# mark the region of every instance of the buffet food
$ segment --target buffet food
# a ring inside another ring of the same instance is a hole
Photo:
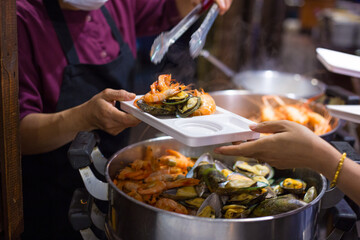
[[[153,83],[150,87],[150,91],[140,98],[135,101],[134,105],[143,111],[158,116],[166,116],[189,117],[194,116],[209,115],[214,113],[216,109],[216,105],[214,99],[207,93],[202,90],[191,89],[190,87],[180,83],[173,79],[171,79],[171,74],[163,74],[158,77],[158,80]]]
[[[218,160],[214,160],[209,153],[205,153],[195,160],[171,149],[167,149],[166,154],[155,158],[152,147],[146,147],[145,158],[136,160],[120,170],[114,180],[114,184],[123,192],[139,201],[146,203],[158,208],[173,212],[201,217],[234,219],[239,218],[249,218],[275,215],[296,209],[305,206],[317,197],[317,189],[302,180],[290,178],[273,179],[274,169],[267,165],[252,162],[245,158],[239,158],[232,167],[227,166]]]
[[[280,120],[287,120],[296,122],[305,126],[312,130],[315,134],[320,135],[324,134],[332,130],[332,128],[330,124],[331,116],[323,116],[316,112],[311,109],[308,103],[294,104],[287,104],[278,96],[268,96],[266,95],[262,97],[263,106],[261,107],[261,111],[260,116],[252,119],[253,121],[258,122]]]

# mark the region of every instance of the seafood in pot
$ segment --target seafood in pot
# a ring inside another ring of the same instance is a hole
[[[150,87],[150,91],[140,98],[135,101],[134,105],[145,112],[149,113],[156,116],[166,116],[189,117],[213,114],[216,110],[216,105],[214,99],[207,93],[202,90],[191,89],[191,88],[172,79],[170,74],[163,74],[158,77],[158,80],[153,83]]]
[[[323,116],[316,112],[311,109],[309,102],[304,103],[300,104],[287,104],[278,96],[271,96],[266,95],[262,97],[263,106],[261,108],[260,116],[252,119],[253,121],[258,122],[270,121],[279,120],[288,120],[296,122],[305,126],[312,130],[315,134],[320,135],[324,134],[332,130],[330,123],[331,115]]]
[[[280,179],[273,179],[273,170],[270,166],[251,161],[248,162],[243,158],[230,167],[212,158],[211,154],[205,153],[196,160],[172,149],[167,149],[162,156],[155,157],[153,149],[146,147],[144,158],[136,160],[119,171],[114,181],[117,187],[125,193],[137,200],[161,209],[177,213],[210,218],[250,218],[274,215],[290,211],[305,206],[317,197],[317,192],[315,187],[301,179],[286,178]]]

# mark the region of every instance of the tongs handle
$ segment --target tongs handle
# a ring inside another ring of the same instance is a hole
[[[189,29],[190,26],[194,24],[196,20],[200,17],[203,12],[207,10],[214,0],[201,0],[203,1],[199,4],[189,13],[174,27],[170,31],[161,33],[154,41],[151,48],[150,55],[151,60],[154,64],[159,63],[167,52],[169,47],[181,36],[183,35],[185,31]]]
[[[198,57],[205,44],[206,39],[207,35],[213,24],[219,13],[219,8],[217,4],[213,3],[206,17],[200,27],[192,34],[190,42],[190,55],[194,58]]]
[[[194,9],[188,14],[174,27],[169,31],[169,41],[170,45],[174,43],[180,36],[182,36],[185,31],[199,18],[201,14],[209,8],[213,2],[213,0],[203,0],[201,3],[194,7]]]

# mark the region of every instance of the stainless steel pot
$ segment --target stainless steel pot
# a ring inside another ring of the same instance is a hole
[[[119,151],[112,157],[107,165],[105,174],[109,187],[108,195],[110,203],[110,207],[107,220],[107,233],[114,239],[133,240],[172,240],[195,239],[199,240],[220,239],[234,240],[241,239],[274,239],[278,240],[285,239],[314,239],[320,208],[320,203],[327,187],[326,179],[321,175],[309,169],[281,170],[275,170],[275,178],[286,176],[304,179],[306,181],[313,183],[316,187],[319,193],[318,197],[306,206],[295,210],[274,216],[243,219],[210,219],[178,214],[162,210],[143,203],[136,200],[119,190],[113,182],[117,172],[127,164],[137,159],[141,159],[144,155],[146,146],[152,146],[157,156],[164,154],[166,149],[171,148],[179,151],[188,156],[198,157],[205,152],[213,153],[212,147],[205,147],[191,148],[169,137],[159,137],[161,138],[152,139],[131,145]],[[214,157],[228,163],[233,163],[236,159],[232,157],[219,156],[214,154]]]
[[[319,96],[324,93],[326,88],[325,84],[321,82],[315,78],[309,78],[299,74],[288,73],[275,71],[271,70],[259,70],[257,71],[247,71],[238,73],[234,76],[233,81],[239,88],[243,88],[257,94],[273,94],[285,96],[292,98],[298,99],[303,98],[310,98]]]
[[[216,105],[221,107],[232,112],[240,115],[246,118],[251,118],[260,114],[261,107],[263,106],[262,98],[264,95],[260,94],[256,94],[246,90],[225,90],[221,91],[210,92],[210,95],[215,99]],[[320,136],[326,140],[332,140],[332,137],[340,125],[338,118],[331,117],[330,122],[332,129],[333,130]],[[323,116],[330,116],[329,112],[324,105],[319,103],[311,102],[310,107],[316,112]],[[303,103],[307,100],[303,99],[294,99],[286,97],[280,97],[286,104],[290,104]]]
[[[240,89],[244,89],[257,94],[265,94],[280,95],[296,99],[317,97],[323,94],[326,89],[326,85],[317,79],[304,76],[299,74],[282,72],[271,70],[253,70],[236,73],[205,50],[201,51],[202,56],[222,71],[229,77],[230,77],[236,86]]]

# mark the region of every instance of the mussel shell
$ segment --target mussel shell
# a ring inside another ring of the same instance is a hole
[[[217,189],[216,190],[217,193],[221,195],[227,195],[238,194],[246,192],[256,191],[260,189],[265,188],[269,185],[263,182],[256,182],[256,183],[252,185],[247,187],[237,186],[235,182],[235,184],[233,184],[228,181],[226,182],[220,183]]]
[[[257,205],[254,209],[250,215],[250,217],[257,217],[270,216],[275,215],[293,210],[307,205],[307,203],[303,201],[287,195],[283,195],[275,198],[266,199]]]
[[[306,192],[303,198],[303,202],[304,201],[308,203],[310,203],[312,201],[318,196],[317,191],[315,187],[316,186],[313,186],[309,188]]]
[[[184,201],[183,204],[184,205],[188,207],[193,209],[197,209],[201,206],[205,199],[204,198],[196,197],[198,198],[189,199]]]
[[[236,195],[232,196],[229,200],[229,202],[231,202],[243,205],[252,205],[260,202],[264,200],[267,194],[267,191],[264,191],[261,190],[257,191],[246,192]]]
[[[240,160],[235,163],[233,169],[234,167],[235,171],[239,172],[246,175],[250,177],[257,176],[262,176],[266,177],[270,175],[272,168],[265,164],[253,163],[246,161],[245,161]]]
[[[200,182],[198,185],[194,186],[197,193],[199,197],[204,197],[210,195],[210,192],[205,182]]]
[[[301,187],[299,188],[294,188],[293,185],[290,185],[284,184],[284,182],[286,179],[280,182],[280,187],[287,191],[287,192],[297,194],[301,194],[305,191],[306,187],[306,183],[302,180],[301,179],[297,179],[287,178],[296,183],[300,183],[301,185]]]
[[[201,103],[201,98],[199,97],[190,97],[187,101],[182,104],[180,104],[176,105],[177,109],[176,113],[177,117],[181,117],[182,118],[187,117],[200,107]]]
[[[183,91],[181,91],[173,96],[172,96],[163,101],[164,104],[171,105],[175,105],[183,103],[189,99],[192,95],[187,93]]]
[[[194,172],[197,167],[202,164],[208,163],[213,164],[214,162],[214,160],[210,153],[206,152],[207,153],[203,153],[195,162],[193,166],[188,172],[186,175],[186,178],[194,178]]]
[[[219,183],[225,182],[226,180],[225,176],[218,170],[216,168],[214,164],[206,164],[202,165],[199,165],[195,170],[195,176],[202,181],[204,181],[211,192],[215,192],[218,187]]]
[[[196,215],[198,216],[201,215],[204,217],[212,217],[212,215],[206,210],[213,210],[215,218],[221,218],[222,214],[221,215],[222,203],[220,196],[214,192],[207,197],[199,208]],[[203,210],[204,210],[204,208],[207,213],[205,214]]]
[[[248,208],[246,206],[234,204],[229,204],[231,205],[225,205],[223,208],[224,214],[224,218],[231,219],[241,218],[244,217],[244,213]]]
[[[273,185],[272,188],[273,192],[277,195],[281,195],[285,193],[285,190],[281,187],[279,186],[281,185],[276,184],[278,185]]]
[[[197,212],[196,216],[200,217],[211,218],[216,218],[215,211],[212,206],[207,205],[208,206],[204,206],[206,207],[202,208],[202,210]]]
[[[185,187],[175,188],[164,191],[161,195],[166,198],[169,198],[175,200],[181,200],[192,199],[198,197],[198,195],[196,191],[194,186],[187,186]]]
[[[168,116],[175,115],[176,111],[176,106],[171,105],[167,105],[160,103],[146,103],[143,99],[139,99],[136,104],[143,111],[155,116]]]

